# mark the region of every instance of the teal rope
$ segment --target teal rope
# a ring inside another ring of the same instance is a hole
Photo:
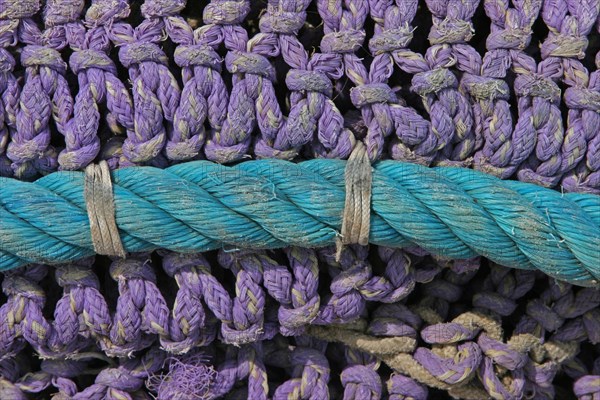
[[[600,197],[586,194],[565,194],[517,181],[504,181],[473,170],[443,167],[430,169],[417,165],[383,160],[374,165],[370,243],[394,247],[417,245],[436,255],[456,259],[484,256],[501,265],[527,269],[538,269],[556,278],[580,285],[597,285],[600,280]],[[126,252],[137,252],[163,248],[179,252],[200,252],[218,248],[276,248],[288,246],[319,247],[333,244],[340,229],[345,194],[344,177],[345,162],[338,160],[313,160],[297,164],[276,160],[248,161],[232,167],[199,161],[176,165],[164,170],[148,167],[126,168],[113,172],[116,218]],[[4,270],[32,263],[65,263],[93,254],[83,190],[84,175],[77,172],[57,172],[31,183],[0,177],[0,269]]]

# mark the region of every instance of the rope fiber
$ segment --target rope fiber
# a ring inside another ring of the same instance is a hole
[[[369,243],[397,248],[417,245],[442,258],[463,259],[481,255],[501,265],[524,269],[538,269],[555,278],[582,286],[597,286],[600,278],[600,197],[588,194],[564,194],[527,183],[502,180],[474,170],[450,167],[431,168],[394,161],[381,161],[373,164]],[[178,164],[163,170],[151,167],[125,168],[112,172],[116,221],[125,252],[141,252],[161,248],[184,253],[201,252],[219,248],[242,248],[321,247],[334,244],[341,230],[345,196],[345,161],[320,159],[296,163],[278,160],[263,160],[244,162],[232,167],[201,161]],[[64,264],[94,254],[84,193],[85,174],[80,172],[56,172],[31,183],[0,177],[0,271],[32,263]]]

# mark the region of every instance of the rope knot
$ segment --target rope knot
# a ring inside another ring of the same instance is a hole
[[[574,58],[583,59],[585,56],[585,51],[588,45],[588,40],[585,36],[559,35],[550,38],[543,43],[541,47],[541,54],[543,58],[551,57]]]
[[[113,21],[127,18],[129,16],[130,10],[127,0],[105,0],[95,2],[89,7],[85,15],[86,24],[92,27],[96,27],[104,25],[110,25]]]
[[[494,363],[499,365],[511,371],[513,371],[525,367],[529,359],[529,358],[526,352],[521,352],[514,349],[508,344],[491,338],[483,332],[479,337],[477,342],[485,355],[494,361]]]
[[[231,73],[237,73],[250,74],[264,77],[274,82],[276,76],[275,70],[267,58],[259,54],[235,51],[233,52],[230,51],[226,56],[225,61],[227,70]]]
[[[92,270],[89,266],[77,265],[66,265],[57,268],[55,274],[57,283],[63,288],[76,287],[74,286],[83,287],[92,287],[99,290],[99,283],[97,275]]]
[[[30,280],[18,275],[11,275],[6,277],[2,283],[2,289],[5,294],[10,297],[19,296],[41,304],[45,298],[45,292],[40,286]]]
[[[596,90],[589,89],[585,88],[569,87],[565,92],[565,102],[570,109],[576,109],[587,110],[591,111],[600,112],[600,93]]]
[[[337,53],[341,54],[346,53],[353,53],[360,49],[365,39],[366,35],[364,31],[360,30],[353,30],[349,29],[349,30],[328,33],[322,38],[321,45],[321,50],[326,53]]]
[[[196,254],[189,254],[170,252],[165,252],[162,256],[163,261],[162,265],[165,272],[171,277],[175,276],[179,271],[189,268],[193,268],[203,263],[203,259]]]
[[[309,71],[305,70],[291,69],[286,76],[286,84],[290,90],[295,91],[318,92],[330,97],[332,96],[333,84],[327,75],[318,71]]]
[[[84,8],[85,2],[84,0],[48,0],[44,9],[44,24],[48,27],[54,27],[77,21]]]
[[[148,261],[140,259],[129,259],[121,260],[117,260],[112,263],[110,267],[110,275],[116,282],[122,279],[126,280],[139,279],[156,283],[156,276],[153,269]]]
[[[32,17],[39,11],[40,5],[40,0],[25,0],[21,1],[9,0],[0,0],[0,19],[4,19],[8,20],[15,19],[23,19]]]
[[[478,101],[486,100],[487,101],[493,101],[499,99],[508,100],[510,95],[510,90],[507,83],[504,80],[475,75],[465,74],[461,83],[466,88],[468,93]]]
[[[474,29],[472,23],[464,20],[452,18],[447,18],[437,24],[434,24],[428,38],[432,45],[441,44],[452,44],[465,43],[471,40],[474,34]]]
[[[517,95],[522,97],[527,96],[537,97],[545,99],[551,102],[555,102],[559,101],[561,94],[560,88],[558,86],[554,81],[538,74],[518,74],[518,75],[514,83],[514,90]]]
[[[345,294],[353,290],[359,290],[366,283],[367,283],[372,276],[372,271],[368,263],[362,262],[338,274],[332,281],[330,288],[332,294],[340,296]]]
[[[353,105],[359,108],[378,103],[396,103],[398,100],[396,95],[387,83],[372,83],[370,84],[361,85],[351,89],[350,94]]]
[[[222,1],[212,2],[206,6],[203,12],[203,19],[206,24],[225,25],[237,25],[244,21],[250,10],[250,2],[246,0],[240,0],[238,1]]]
[[[134,43],[123,46],[119,51],[119,58],[124,67],[128,68],[135,64],[139,64],[143,62],[153,62],[165,65],[168,65],[168,59],[164,52],[160,48],[159,46],[153,43]]]
[[[219,72],[221,71],[221,64],[222,60],[214,49],[208,46],[200,45],[180,45],[175,49],[174,58],[176,64],[181,67],[188,67],[201,66],[213,69]]]
[[[511,28],[495,32],[490,33],[486,41],[486,47],[490,50],[497,50],[501,49],[512,50],[524,50],[529,45],[531,34],[531,28]]]
[[[411,90],[422,96],[426,96],[432,93],[436,93],[444,89],[457,87],[458,82],[454,74],[445,68],[437,68],[435,69],[415,74],[412,80]]]
[[[145,18],[177,16],[185,7],[186,3],[186,0],[146,0],[141,7],[142,14]]]
[[[391,52],[404,49],[407,47],[413,38],[413,31],[407,24],[403,27],[392,29],[388,29],[381,33],[377,34],[369,40],[369,50],[375,55]]]
[[[343,386],[352,385],[360,386],[369,390],[370,396],[364,399],[377,399],[381,398],[382,392],[382,384],[380,376],[374,369],[364,365],[353,365],[346,368],[342,371],[340,378]],[[363,389],[358,393],[365,394]]]
[[[108,55],[101,51],[90,49],[73,52],[69,60],[70,68],[77,74],[88,69],[99,69],[113,74],[117,73],[115,65]]]
[[[306,12],[289,12],[278,9],[274,9],[269,8],[267,13],[262,16],[260,20],[260,28],[262,32],[269,33],[285,34],[290,35],[295,35],[304,25],[306,17]]]
[[[21,54],[21,63],[26,67],[48,67],[63,75],[66,71],[67,65],[63,60],[60,53],[53,49],[44,46],[28,45],[23,50]]]

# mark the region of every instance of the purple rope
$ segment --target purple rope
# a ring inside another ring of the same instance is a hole
[[[106,53],[109,51],[110,46],[108,26],[129,15],[129,7],[125,1],[113,2],[106,0],[94,0],[86,13],[85,24],[91,28],[87,31],[82,24],[73,26],[69,33],[70,40],[75,51],[71,56],[69,63],[71,69],[77,76],[80,90],[75,100],[74,115],[67,125],[65,136],[65,147],[58,159],[61,169],[74,170],[83,168],[93,161],[100,152],[100,140],[98,136],[101,116],[98,104],[106,104],[110,114],[106,117],[112,132],[119,132],[124,127],[128,132],[133,131],[133,106],[128,92],[117,76],[116,66]]]
[[[542,57],[557,69],[562,70],[562,80],[568,87],[564,94],[566,103],[569,109],[564,139],[560,151],[562,165],[557,175],[561,175],[571,170],[579,163],[586,153],[588,141],[594,137],[600,128],[600,116],[594,106],[594,101],[598,94],[587,88],[589,84],[589,75],[587,70],[579,60],[585,57],[585,52],[588,42],[587,38],[595,24],[600,12],[600,3],[596,0],[588,0],[580,2],[560,0],[561,1],[546,1],[542,10],[542,17],[549,29],[549,36],[543,43],[541,49]],[[579,105],[574,98],[580,97]]]
[[[23,10],[12,10],[8,7],[8,16],[16,11],[16,18],[24,18],[6,29],[15,28],[14,39],[29,45],[24,48],[21,57],[21,63],[26,69],[26,78],[15,114],[15,128],[11,136],[11,140],[6,150],[6,154],[12,162],[11,167],[17,177],[27,179],[33,177],[38,173],[49,172],[54,169],[56,156],[54,149],[49,146],[51,136],[48,124],[51,116],[53,116],[59,130],[64,129],[64,124],[71,114],[72,110],[72,99],[63,76],[67,68],[58,51],[44,47],[41,41],[42,35],[35,23],[30,17],[37,13],[39,6],[36,1],[24,5]],[[12,122],[10,116],[6,122]],[[11,112],[10,108],[6,111]]]
[[[256,156],[292,159],[297,155],[301,147],[312,142],[314,152],[317,156],[337,158],[347,158],[353,147],[354,139],[351,132],[343,126],[343,117],[331,99],[333,86],[331,80],[340,79],[343,74],[343,68],[340,58],[327,54],[315,53],[309,58],[307,52],[296,36],[300,28],[305,24],[306,10],[311,1],[281,0],[268,5],[266,12],[261,18],[260,23],[261,32],[277,40],[280,53],[286,63],[291,68],[286,77],[286,85],[291,91],[289,116],[280,122],[278,130],[262,131],[262,135],[255,145]]]
[[[381,378],[377,372],[380,364],[374,357],[362,352],[346,348],[345,353],[348,364],[341,373],[340,377],[344,390],[343,400],[358,400],[362,399],[369,400],[377,400],[381,399],[383,390]]]
[[[167,131],[171,130],[177,106],[180,100],[181,93],[179,85],[167,66],[168,59],[157,43],[163,40],[164,21],[146,13],[146,19],[134,28],[130,24],[117,22],[111,25],[109,35],[111,40],[119,47],[119,59],[122,65],[128,69],[132,87],[134,111],[133,116],[133,130],[128,132],[128,136],[123,145],[123,153],[131,163],[147,163],[157,156],[163,149],[167,139]],[[152,9],[153,3],[147,3],[148,9]]]
[[[489,2],[490,5],[485,7],[485,12],[491,20],[491,32],[486,42],[487,51],[483,59],[477,58],[477,67],[473,73],[467,73],[460,84],[467,90],[474,100],[473,111],[476,124],[476,136],[481,148],[476,153],[474,159],[474,167],[505,179],[513,175],[522,163],[533,151],[535,144],[535,134],[529,125],[532,111],[522,114],[526,99],[519,100],[519,111],[522,116],[514,127],[509,102],[510,90],[504,80],[507,76],[507,70],[511,67],[518,77],[528,72],[518,67],[518,60],[524,57],[524,50],[531,41],[532,27],[541,6],[541,0],[528,3],[514,2],[512,7],[506,2]]]
[[[565,102],[569,107],[574,121],[573,126],[577,126],[578,115],[584,132],[597,132],[600,128],[598,118],[599,103],[598,94],[600,90],[600,52],[597,52],[595,62],[596,70],[591,74],[588,82],[577,80],[575,86],[568,88],[565,92]],[[579,191],[600,194],[600,149],[600,135],[593,134],[586,137],[587,143],[587,149],[584,157],[575,169],[567,173],[562,183],[563,187],[569,191]],[[600,32],[600,16],[596,26],[597,32]],[[568,132],[576,135],[577,130],[573,129]],[[577,137],[572,140],[581,140]],[[567,158],[570,164],[572,159]]]
[[[191,159],[199,155],[206,139],[206,121],[217,132],[221,130],[225,121],[229,94],[226,86],[221,76],[222,60],[216,50],[223,41],[224,37],[218,25],[205,25],[194,30],[189,25],[183,18],[176,16],[171,16],[165,22],[167,31],[172,40],[179,45],[175,51],[175,61],[182,70],[182,76],[184,84],[180,101],[175,112],[173,123],[173,128],[168,134],[168,140],[165,147],[165,155],[172,160],[182,160]]]
[[[264,111],[269,110],[272,114],[272,125],[278,124],[281,117],[277,107],[272,82],[275,78],[275,73],[274,69],[266,57],[276,54],[276,40],[258,38],[250,43],[247,31],[240,25],[250,11],[250,2],[245,0],[231,2],[224,0],[211,0],[210,4],[204,9],[203,20],[207,26],[214,25],[220,29],[227,52],[225,63],[228,72],[233,75],[232,87],[226,116],[221,129],[215,129],[206,143],[205,152],[208,159],[218,162],[226,162],[238,160],[246,156],[250,146],[252,132],[257,125],[257,103],[264,107]]]

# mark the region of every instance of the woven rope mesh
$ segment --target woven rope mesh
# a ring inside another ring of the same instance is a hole
[[[106,159],[112,169],[141,165],[163,167],[190,160],[205,159],[230,165],[254,158],[277,158],[296,161],[315,158],[347,158],[358,141],[365,143],[371,161],[392,159],[432,166],[462,166],[567,192],[600,193],[600,0],[268,0],[145,0],[0,0],[0,175],[28,181],[58,170],[82,170],[91,163]],[[32,265],[3,273],[0,315],[0,399],[327,399],[552,399],[597,399],[600,395],[600,290],[563,284],[538,272],[505,268],[482,258],[452,261],[431,256],[421,249],[348,246],[336,262],[334,248],[257,251],[226,249],[191,256],[162,251],[130,255],[124,260],[97,257],[62,266]]]

